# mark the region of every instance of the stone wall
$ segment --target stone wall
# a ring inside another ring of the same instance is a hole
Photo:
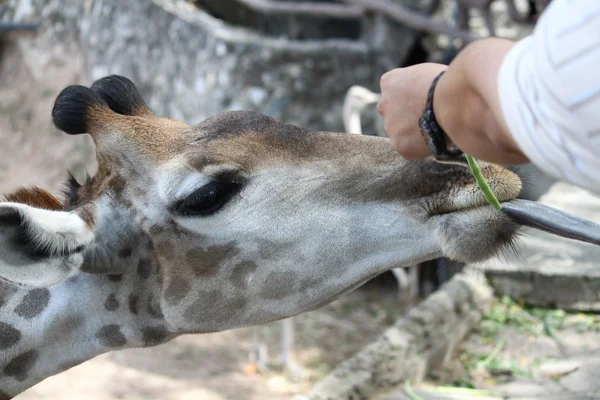
[[[68,7],[58,12],[58,5],[43,9],[45,24],[39,31],[27,32],[0,33],[0,197],[20,186],[40,186],[58,195],[67,177],[67,170],[72,171],[79,181],[83,181],[86,171],[93,173],[95,168],[94,146],[89,135],[68,136],[54,128],[51,121],[51,108],[58,93],[67,85],[84,82],[82,57],[74,30],[65,24],[65,19],[56,17],[70,11]],[[10,0],[5,14],[0,11],[0,21],[36,21],[34,2]]]
[[[341,107],[345,93],[351,85],[358,84],[377,90],[379,78],[383,72],[400,64],[415,41],[415,33],[379,17],[365,17],[363,34],[360,40],[341,39],[317,41],[294,41],[260,36],[251,30],[232,27],[182,0],[8,0],[8,11],[3,20],[42,22],[37,34],[43,36],[55,45],[77,50],[83,60],[84,72],[83,82],[88,84],[100,77],[115,73],[127,76],[135,82],[151,107],[157,114],[179,119],[192,124],[225,110],[244,109],[259,111],[290,123],[325,130],[343,130]],[[415,0],[406,0],[414,7]]]
[[[374,399],[376,395],[388,392],[406,380],[418,382],[424,379],[429,374],[443,370],[451,360],[460,344],[488,311],[492,302],[492,290],[474,270],[456,275],[447,283],[417,306],[383,333],[377,340],[367,346],[360,352],[340,364],[325,378],[316,384],[307,395],[298,395],[294,400],[359,400]]]

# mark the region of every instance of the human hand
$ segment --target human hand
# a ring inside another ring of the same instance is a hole
[[[394,69],[384,74],[381,79],[381,98],[376,109],[384,117],[384,128],[395,149],[406,159],[422,159],[432,155],[420,132],[419,125],[419,120],[423,113],[426,103],[428,92],[433,81],[441,72],[447,69],[447,65],[431,63],[425,63],[403,68]]]

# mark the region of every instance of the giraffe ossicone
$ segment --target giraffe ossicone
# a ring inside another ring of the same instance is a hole
[[[406,161],[399,156],[386,138],[305,130],[250,111],[225,112],[194,126],[153,115],[129,79],[112,75],[95,82],[91,87],[71,86],[59,94],[52,113],[55,126],[69,134],[90,133],[97,148],[98,173],[81,184],[71,179],[67,197],[60,201],[41,189],[23,189],[10,195],[0,206],[0,399],[11,398],[44,379],[102,353],[116,349],[157,345],[185,333],[206,333],[271,322],[323,306],[384,271],[444,256],[468,262],[489,258],[511,242],[518,228],[509,218],[488,206],[464,162]],[[483,173],[501,201],[516,198],[522,183],[515,174],[497,165],[482,164]]]

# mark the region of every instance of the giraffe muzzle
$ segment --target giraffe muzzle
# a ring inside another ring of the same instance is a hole
[[[600,224],[585,219],[555,208],[532,201],[520,199],[517,199],[502,203],[501,211],[519,224],[563,237],[593,244],[600,245]]]

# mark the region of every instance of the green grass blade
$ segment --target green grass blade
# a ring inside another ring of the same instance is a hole
[[[481,364],[484,368],[488,366],[498,355],[504,345],[504,339],[500,339],[492,351],[481,363]]]
[[[409,380],[406,380],[404,386],[404,391],[407,396],[412,400],[424,400],[424,399],[415,393],[412,389],[411,384]]]
[[[495,209],[500,210],[501,206],[498,200],[490,188],[482,174],[480,167],[476,160],[469,155],[465,154],[469,167],[476,181],[478,186],[483,193],[488,202],[492,205]]]

